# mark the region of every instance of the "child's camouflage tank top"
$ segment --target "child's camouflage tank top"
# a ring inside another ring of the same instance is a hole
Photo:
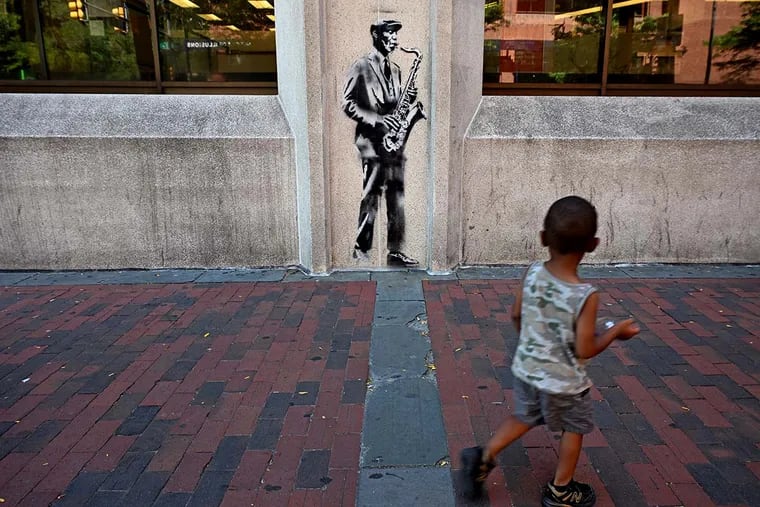
[[[512,372],[518,378],[544,391],[557,394],[578,394],[592,385],[582,361],[575,357],[573,350],[576,320],[589,295],[597,290],[589,283],[574,284],[562,281],[552,275],[544,266],[543,262],[536,262],[529,267],[523,285],[521,313],[521,328],[519,340],[512,365]]]

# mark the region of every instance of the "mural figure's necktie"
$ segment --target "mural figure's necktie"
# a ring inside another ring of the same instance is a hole
[[[387,57],[384,61],[384,70],[383,72],[386,79],[387,88],[389,96],[391,100],[395,98],[395,90],[393,85],[392,78],[390,63]]]

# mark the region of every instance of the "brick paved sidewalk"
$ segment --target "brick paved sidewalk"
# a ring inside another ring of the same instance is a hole
[[[328,283],[300,282],[296,283],[260,283],[12,287],[0,288],[0,495],[6,505],[42,506],[125,505],[133,506],[354,505],[370,340],[376,284],[368,282]]]
[[[585,441],[577,478],[595,485],[599,506],[669,506],[760,505],[760,282],[756,279],[684,280],[617,280],[596,280],[602,291],[602,308],[617,316],[633,315],[643,327],[639,338],[617,344],[592,360],[590,370],[595,386],[592,391],[598,428]],[[424,288],[444,420],[454,469],[459,468],[458,453],[463,447],[484,443],[510,409],[511,401],[511,357],[517,340],[508,315],[518,280],[460,281],[425,281]],[[541,428],[531,432],[501,455],[501,465],[488,478],[490,505],[534,506],[539,504],[541,486],[551,478],[556,461],[558,437]]]
[[[360,470],[361,443],[369,426],[363,421],[371,344],[388,364],[408,365],[409,344],[378,325],[376,298],[388,308],[423,302],[419,279],[435,278],[423,283],[428,316],[423,335],[431,339],[445,430],[455,469],[459,449],[485,440],[509,409],[511,377],[508,366],[516,337],[507,316],[514,292],[518,269],[462,271],[446,280],[422,274],[374,280],[376,275],[344,273],[316,283],[280,272],[222,273],[185,271],[129,274],[135,285],[119,285],[120,273],[13,274],[4,278],[20,285],[0,288],[0,495],[5,505],[308,506],[351,506],[372,494],[372,505],[382,505],[384,485],[404,475],[404,489],[439,506],[456,503],[447,481],[430,482],[430,469]],[[597,281],[604,292],[605,308],[615,315],[633,314],[645,327],[641,337],[602,353],[591,365],[599,429],[587,439],[578,479],[594,482],[602,505],[760,505],[760,340],[760,282],[758,278],[706,280],[666,279],[670,268],[659,278],[633,280],[619,269],[603,270],[622,278]],[[538,505],[540,485],[550,476],[556,455],[556,439],[544,430],[536,430],[504,455],[503,466],[491,476],[490,505]],[[431,415],[438,398],[421,400],[421,413]],[[34,283],[70,283],[78,279],[93,285],[38,285]],[[175,284],[144,283],[173,276]],[[244,282],[246,277],[278,281]],[[441,491],[424,493],[433,484]]]

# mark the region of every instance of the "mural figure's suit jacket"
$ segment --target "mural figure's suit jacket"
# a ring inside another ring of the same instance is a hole
[[[397,64],[390,62],[391,74],[390,83],[385,77],[383,71],[383,56],[374,48],[369,54],[357,60],[350,69],[344,91],[343,110],[351,118],[357,122],[355,143],[360,153],[362,159],[377,158],[382,146],[382,139],[385,132],[382,126],[381,116],[392,112],[396,105],[401,91],[401,71]]]

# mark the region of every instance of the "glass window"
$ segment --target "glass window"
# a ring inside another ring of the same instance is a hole
[[[613,27],[610,40],[609,71],[609,82],[632,83],[661,83],[670,84],[674,83],[676,57],[683,49],[682,42],[683,16],[678,13],[678,1],[653,1],[629,0],[621,2],[613,3]]]
[[[0,79],[37,79],[44,74],[38,48],[38,30],[33,13],[36,7],[34,0],[14,1],[8,1],[0,0],[4,2],[0,11]]]
[[[484,80],[486,92],[527,86],[531,83],[553,83],[553,93],[561,93],[562,85],[579,84],[598,84],[597,93],[608,93],[633,87],[663,91],[685,89],[699,91],[698,85],[705,89],[740,90],[754,95],[760,90],[760,1],[702,0],[502,0],[486,2],[484,57]]]
[[[597,83],[600,79],[600,49],[604,31],[605,18],[602,12],[602,0],[543,0],[539,2],[524,0],[510,0],[503,3],[493,1],[491,5],[504,6],[501,16],[487,23],[485,35],[485,81],[497,83]]]
[[[26,81],[75,81],[78,90],[90,82],[112,83],[116,86],[154,90],[172,85],[176,87],[188,82],[233,82],[242,90],[247,82],[260,89],[276,87],[275,25],[274,0],[0,0],[0,80],[15,91],[21,85],[11,84]],[[94,91],[100,90],[93,84]]]
[[[698,2],[691,0],[688,4],[690,8],[681,8],[683,20],[683,35],[676,63],[675,83],[734,84],[756,85],[760,84],[760,2],[748,2],[710,1]]]
[[[39,5],[40,22],[42,27],[43,51],[48,78],[55,80],[95,80],[110,81],[155,80],[150,35],[149,17],[147,5],[142,0],[130,0],[124,3],[113,0],[40,0]]]
[[[222,2],[207,0],[158,0],[159,45],[161,53],[162,76],[168,81],[276,81],[275,30],[274,6],[270,1],[244,0],[233,0]]]

